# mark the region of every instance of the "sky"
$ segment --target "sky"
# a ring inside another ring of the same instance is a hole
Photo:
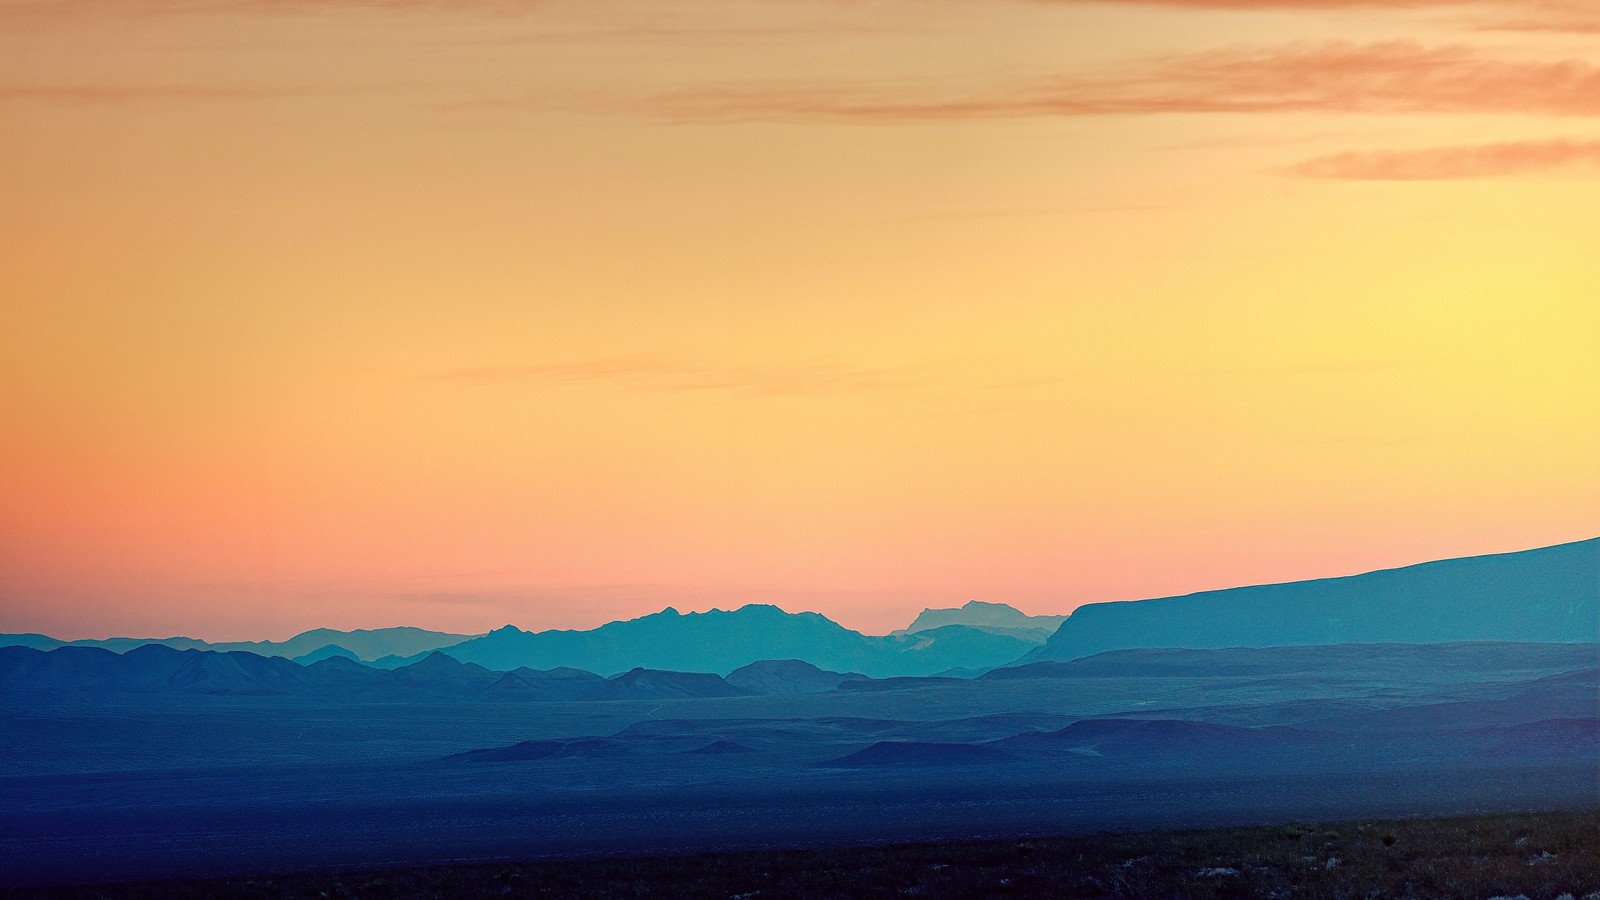
[[[1056,615],[1083,603],[1333,575],[1600,535],[1600,8],[1586,0],[201,0],[0,0],[0,632],[277,639],[312,627],[572,628],[650,613],[768,602],[881,634],[921,610],[980,599]]]

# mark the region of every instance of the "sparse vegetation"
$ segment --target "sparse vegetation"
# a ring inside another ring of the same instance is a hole
[[[1350,822],[1316,826],[1296,824],[1219,829],[716,854],[458,865],[376,871],[339,871],[244,879],[145,883],[38,891],[28,897],[159,898],[224,897],[259,898],[429,898],[524,897],[569,898],[669,897],[771,900],[775,898],[1002,897],[1163,898],[1453,898],[1525,897],[1529,900],[1600,900],[1600,814],[1591,811]]]

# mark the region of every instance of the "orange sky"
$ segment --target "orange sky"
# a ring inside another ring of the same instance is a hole
[[[1056,614],[1082,603],[1327,575],[1600,535],[1600,14],[1591,2],[1398,0],[592,0],[123,0],[0,0],[0,629],[78,637],[123,634],[275,639],[311,627],[584,627],[652,611],[773,602],[881,633],[922,609],[978,598]]]

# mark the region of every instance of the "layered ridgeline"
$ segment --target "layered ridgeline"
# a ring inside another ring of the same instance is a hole
[[[154,644],[181,650],[193,649],[226,652],[242,651],[264,656],[286,657],[303,662],[312,662],[335,655],[367,661],[388,657],[412,657],[471,639],[476,635],[446,633],[411,627],[345,630],[319,628],[304,632],[284,641],[209,642],[189,637],[145,638],[120,637],[66,641],[39,634],[0,634],[0,646],[19,646],[48,651],[63,646],[100,648],[120,653],[139,647]]]
[[[1110,650],[1169,647],[1212,648],[1368,643],[1437,643],[1467,641],[1600,642],[1600,538],[1529,551],[1441,561],[1354,576],[1207,592],[1178,597],[1082,606],[1069,617],[1028,616],[1005,604],[972,601],[959,608],[924,610],[907,629],[883,636],[863,635],[814,612],[788,613],[771,605],[753,604],[735,610],[682,614],[673,609],[584,631],[526,632],[511,625],[477,637],[405,628],[348,631],[312,630],[287,641],[211,644],[187,638],[80,641],[72,644],[122,652],[148,644],[289,658],[307,665],[339,657],[390,669],[416,663],[438,649],[458,661],[496,671],[574,669],[609,676],[639,668],[724,675],[760,660],[799,660],[831,673],[855,673],[876,678],[947,674],[971,677],[1007,664],[1079,658]],[[0,635],[0,644],[51,650],[64,643],[41,635]]]
[[[1111,650],[1134,648],[1224,648],[1376,643],[1424,644],[1467,641],[1600,642],[1600,538],[1526,551],[1438,561],[1352,576],[1204,592],[1178,597],[1084,605],[1073,612],[1046,644],[1029,654],[1022,662],[1078,659]]]
[[[828,672],[793,660],[752,663],[723,678],[717,674],[633,669],[609,678],[575,669],[492,671],[476,664],[462,663],[436,650],[418,662],[394,669],[375,668],[338,656],[308,664],[242,651],[181,650],[150,643],[120,654],[97,647],[60,647],[47,651],[22,646],[0,647],[0,698],[72,698],[144,696],[297,697],[331,702],[532,701],[648,700],[816,693],[834,690],[862,675]]]
[[[97,641],[64,642],[39,635],[2,635],[0,645],[50,650],[65,646],[124,652],[147,645],[289,658],[304,665],[339,657],[389,669],[409,666],[440,650],[456,660],[498,671],[571,668],[608,676],[639,668],[723,674],[760,660],[801,660],[825,670],[879,677],[932,675],[954,670],[972,674],[1010,663],[1038,645],[1042,638],[965,625],[945,625],[912,633],[872,636],[850,630],[815,612],[788,613],[772,605],[753,604],[734,610],[682,614],[672,608],[636,619],[612,622],[590,630],[524,631],[510,625],[481,636],[457,635],[406,628],[343,632],[319,628],[284,642],[209,643],[189,638],[153,639],[115,638]]]
[[[750,604],[735,610],[683,614],[672,608],[632,620],[612,622],[591,630],[527,632],[509,625],[484,636],[443,649],[453,658],[494,669],[571,667],[607,675],[641,668],[725,674],[758,660],[799,659],[825,670],[860,673],[872,677],[931,675],[955,669],[988,669],[1014,661],[1036,646],[1035,641],[964,625],[948,625],[911,634],[863,635],[814,612],[788,613],[772,605]]]

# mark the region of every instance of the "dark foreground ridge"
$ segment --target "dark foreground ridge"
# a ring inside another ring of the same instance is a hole
[[[107,900],[216,897],[262,898],[523,897],[568,898],[658,897],[669,898],[958,898],[981,897],[1183,898],[1290,897],[1318,900],[1349,897],[1600,898],[1600,814],[1588,811],[1260,826],[1061,837],[884,845],[861,847],[522,862],[497,861],[398,869],[366,869],[258,877],[100,885],[88,891]],[[23,892],[22,897],[55,898],[85,896],[85,888]]]

